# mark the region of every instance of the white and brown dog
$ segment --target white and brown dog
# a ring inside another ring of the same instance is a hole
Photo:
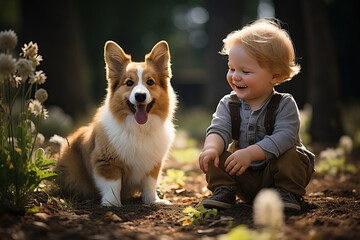
[[[84,198],[90,198],[100,195],[102,206],[122,206],[121,199],[131,197],[137,192],[141,192],[142,199],[145,204],[170,204],[169,201],[159,199],[156,193],[157,182],[161,169],[163,160],[166,158],[175,136],[175,131],[172,121],[176,105],[176,96],[170,83],[171,74],[169,46],[165,41],[161,41],[154,46],[150,53],[145,56],[145,62],[132,62],[131,56],[126,54],[115,42],[109,41],[105,44],[104,53],[106,66],[108,86],[106,100],[96,113],[91,124],[80,128],[68,138],[69,144],[65,143],[57,163],[57,168],[60,172],[58,182],[61,188],[66,192],[74,194]]]

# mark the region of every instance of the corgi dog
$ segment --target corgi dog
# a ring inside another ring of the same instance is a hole
[[[82,127],[68,137],[68,143],[63,144],[63,148],[58,159],[56,169],[61,172],[58,177],[58,184],[65,193],[71,193],[83,198],[89,198],[100,197],[102,206],[122,206],[121,199],[133,197],[136,192],[140,192],[143,203],[148,204],[170,204],[169,201],[160,199],[156,192],[157,182],[161,171],[163,160],[166,158],[175,136],[175,129],[172,122],[177,102],[175,93],[170,83],[171,73],[169,48],[166,41],[160,41],[154,46],[149,54],[145,55],[145,62],[133,62],[130,55],[126,54],[121,47],[112,41],[107,41],[104,48],[104,57],[106,65],[106,76],[108,84],[106,98],[103,104],[97,111],[92,122],[88,126]]]

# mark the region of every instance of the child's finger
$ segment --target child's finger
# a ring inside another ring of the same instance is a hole
[[[232,160],[231,155],[226,159],[226,160],[224,164],[225,169],[226,169],[228,165]]]
[[[226,167],[225,168],[226,172],[230,172],[234,167],[236,165],[236,161],[230,160]]]
[[[219,165],[219,156],[216,156],[215,160],[214,161],[214,165],[217,169]]]
[[[203,166],[203,171],[205,174],[208,170],[208,163],[211,159],[209,157],[205,157],[203,160],[202,166],[203,164],[202,168]]]
[[[231,176],[237,173],[239,169],[240,168],[238,164],[235,164],[231,169],[229,172],[229,176],[230,174]]]
[[[204,164],[204,157],[200,155],[199,160],[199,166],[201,170],[205,173]]]

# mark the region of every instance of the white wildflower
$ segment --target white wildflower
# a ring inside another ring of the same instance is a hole
[[[19,76],[14,75],[12,79],[11,80],[12,86],[17,88],[20,84],[21,86],[22,80],[23,79]]]
[[[21,76],[22,80],[25,81],[29,76],[30,75],[34,72],[33,62],[30,60],[22,58],[20,58],[17,62],[16,67],[18,75]]]
[[[51,149],[51,150],[53,153],[57,153],[60,152],[61,147],[64,142],[64,138],[58,135],[54,134],[50,139],[49,141]]]
[[[35,93],[35,99],[39,101],[40,103],[44,103],[47,99],[48,98],[48,94],[46,90],[42,88],[38,89]]]
[[[45,83],[47,76],[46,78],[45,72],[44,74],[42,70],[38,71],[36,71],[35,74],[30,75],[30,78],[29,83],[31,84],[36,83],[40,85]]]
[[[351,137],[349,136],[345,135],[341,137],[339,141],[339,144],[342,149],[344,149],[345,153],[350,154],[353,149],[353,141]]]
[[[34,58],[37,55],[38,51],[38,47],[37,43],[33,43],[32,41],[28,44],[24,44],[24,47],[22,48],[23,54],[22,52],[22,56],[30,58]]]
[[[0,74],[3,75],[4,78],[11,78],[15,72],[16,70],[16,60],[10,55],[1,53],[0,56]]]
[[[0,34],[0,49],[6,50],[10,50],[15,48],[17,44],[18,39],[16,33],[12,30],[8,30],[6,31],[1,31]]]
[[[44,144],[45,140],[45,138],[43,134],[39,133],[38,132],[35,143],[36,146],[40,146]]]
[[[41,55],[37,55],[32,58],[31,59],[34,63],[36,66],[40,65],[40,61],[43,61],[43,59]]]
[[[46,120],[48,118],[49,114],[48,115],[48,110],[43,107],[43,112],[42,113],[43,115],[43,119]]]
[[[344,150],[339,148],[335,149],[336,148],[328,148],[320,152],[320,154],[319,158],[322,159],[336,159],[342,157],[344,154]]]
[[[262,189],[257,195],[254,201],[254,207],[253,205],[254,213],[254,223],[259,226],[270,227],[276,228],[281,226],[284,224],[284,220],[283,203],[277,191],[273,189]]]
[[[29,107],[30,112],[36,116],[36,117],[41,115],[43,111],[43,107],[41,103],[37,100],[30,100]]]

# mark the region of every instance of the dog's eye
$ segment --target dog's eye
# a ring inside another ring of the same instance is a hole
[[[150,86],[151,86],[155,84],[154,80],[150,79],[146,81],[146,84]]]
[[[134,84],[134,82],[133,81],[129,79],[130,80],[127,80],[125,84],[130,87],[131,86],[135,85]]]

